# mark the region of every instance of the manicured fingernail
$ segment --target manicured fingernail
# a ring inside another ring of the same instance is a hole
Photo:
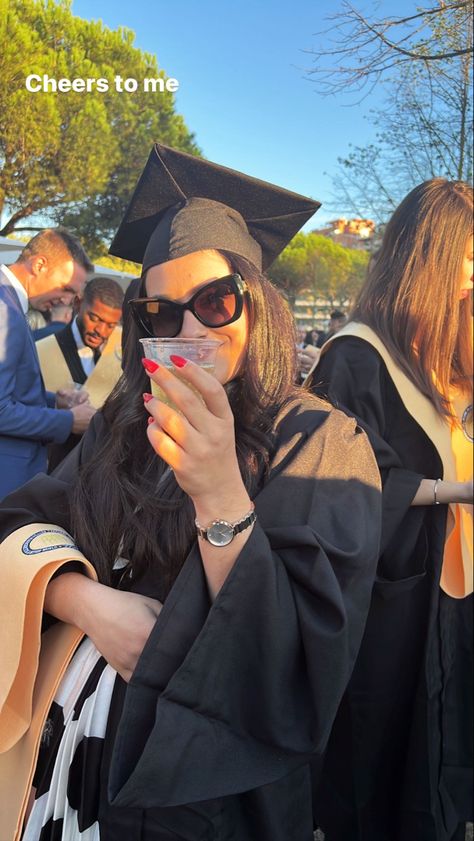
[[[143,393],[143,399],[145,403],[148,403],[152,398],[152,394],[148,393]]]
[[[141,360],[143,366],[148,373],[152,373],[156,372],[159,368],[158,364],[152,360],[145,358]]]
[[[179,368],[180,368],[184,367],[187,363],[188,360],[178,355],[171,354],[170,359],[175,366]]]
[[[153,417],[149,417],[147,423],[149,425],[153,423],[154,422],[154,418]]]

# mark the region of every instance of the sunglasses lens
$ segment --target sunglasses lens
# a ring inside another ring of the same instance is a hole
[[[130,301],[134,317],[140,328],[150,336],[161,338],[172,338],[178,335],[182,327],[185,310],[189,310],[207,327],[219,327],[233,322],[241,315],[243,304],[243,298],[242,291],[237,282],[239,276],[230,276],[205,285],[187,304],[176,303],[171,301],[156,299]]]
[[[181,327],[180,310],[171,303],[163,302],[152,301],[140,304],[139,314],[141,322],[151,336],[159,338],[172,337],[176,336]]]
[[[235,288],[230,280],[222,280],[212,284],[207,285],[197,297],[194,302],[194,309],[197,316],[208,326],[215,327],[230,322],[233,318],[237,309],[237,300]]]

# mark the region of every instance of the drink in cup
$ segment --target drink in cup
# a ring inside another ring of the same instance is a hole
[[[220,340],[206,339],[177,338],[145,338],[140,339],[145,357],[154,361],[175,373],[176,369],[170,359],[171,355],[177,355],[188,359],[211,373],[214,371],[217,352],[222,343]],[[168,405],[176,408],[164,391],[151,379],[151,393],[157,398]],[[186,381],[186,386],[196,393],[202,399],[201,394]]]

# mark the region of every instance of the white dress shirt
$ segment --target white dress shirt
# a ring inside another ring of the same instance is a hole
[[[73,321],[71,325],[72,332],[75,340],[82,366],[87,377],[91,374],[95,367],[94,356],[94,351],[83,343],[82,338],[77,323],[77,316]]]
[[[24,287],[8,266],[1,264],[0,269],[10,282],[15,290],[18,296],[24,314],[26,315],[28,311],[28,296],[26,291]]]

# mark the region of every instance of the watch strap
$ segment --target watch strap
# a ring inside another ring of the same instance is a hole
[[[232,524],[234,531],[234,536],[240,533],[250,527],[256,520],[256,514],[253,509],[241,520],[236,523]]]

